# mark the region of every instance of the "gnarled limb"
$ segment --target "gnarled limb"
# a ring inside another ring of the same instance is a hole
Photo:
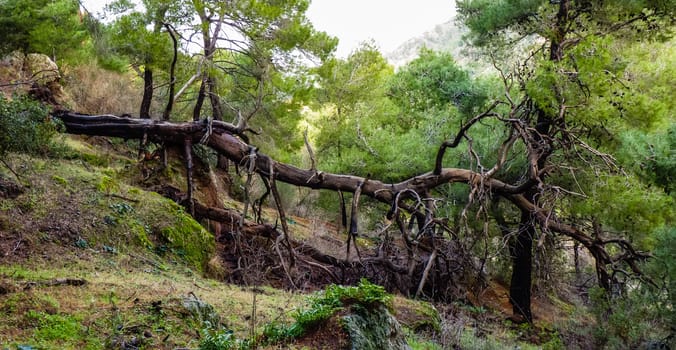
[[[476,116],[469,121],[464,126],[463,124],[453,140],[447,140],[442,143],[437,153],[433,174],[439,175],[443,167],[443,159],[445,152],[446,148],[454,148],[458,146],[463,137],[466,137],[466,132],[477,122],[487,117],[492,116],[498,116],[493,110],[501,101],[495,101],[484,112]]]
[[[613,268],[613,263],[626,262],[631,268],[633,261],[644,259],[645,255],[632,249],[628,249],[626,244],[611,240],[605,241],[593,238],[580,229],[549,216],[521,191],[524,185],[512,185],[495,178],[487,178],[481,173],[466,169],[450,168],[438,168],[431,172],[420,174],[397,183],[387,183],[374,179],[367,179],[359,176],[327,173],[322,172],[320,177],[313,169],[303,169],[287,164],[277,162],[259,151],[254,158],[251,154],[252,146],[237,137],[238,129],[230,124],[214,121],[212,127],[212,133],[208,136],[207,145],[236,164],[246,164],[248,159],[251,171],[259,174],[264,177],[270,177],[274,172],[275,180],[302,187],[347,192],[358,192],[392,207],[394,202],[397,208],[402,208],[414,214],[426,215],[417,211],[417,207],[406,206],[404,202],[409,199],[417,199],[440,185],[457,182],[475,186],[480,186],[494,195],[502,196],[508,200],[544,230],[558,233],[569,237],[586,247],[598,262],[601,284],[609,279],[608,267]],[[68,133],[141,139],[146,133],[151,141],[182,145],[187,138],[198,143],[204,136],[207,126],[203,121],[185,123],[173,123],[143,119],[122,118],[108,115],[98,116],[91,116],[65,111],[57,111],[52,115],[63,122]],[[617,244],[625,253],[612,258],[604,246],[612,243]],[[539,169],[538,173],[530,178],[541,178],[544,169]],[[403,223],[399,226],[405,231]],[[439,153],[443,158],[443,149]]]

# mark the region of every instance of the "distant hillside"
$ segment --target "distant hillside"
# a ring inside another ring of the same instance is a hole
[[[450,52],[458,61],[464,64],[470,62],[469,57],[463,52],[464,46],[462,39],[463,35],[467,32],[467,28],[461,27],[456,21],[454,17],[452,19],[442,24],[437,25],[432,29],[419,36],[411,38],[406,41],[393,51],[385,54],[388,61],[396,67],[401,66],[414,59],[418,56],[419,50],[423,47],[438,51]]]

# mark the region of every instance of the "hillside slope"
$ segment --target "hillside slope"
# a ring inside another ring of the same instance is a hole
[[[467,33],[467,30],[458,24],[454,18],[442,24],[439,24],[430,30],[417,37],[411,38],[402,43],[399,47],[392,51],[385,54],[385,58],[395,67],[399,67],[404,65],[418,56],[420,49],[425,48],[432,50],[451,53],[458,62],[465,66],[469,65],[472,60],[466,52],[462,37]]]

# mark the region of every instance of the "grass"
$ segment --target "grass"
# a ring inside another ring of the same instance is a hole
[[[129,159],[121,155],[104,156],[105,151],[74,138],[68,138],[68,148],[61,159],[40,158],[12,155],[8,160],[12,167],[23,170],[22,180],[29,185],[25,193],[14,200],[0,199],[1,249],[10,253],[0,257],[0,323],[0,347],[43,349],[100,349],[120,346],[133,340],[142,349],[172,349],[178,347],[196,347],[199,343],[201,322],[185,308],[183,300],[191,294],[213,307],[224,329],[230,329],[239,337],[245,338],[253,328],[262,329],[265,324],[274,320],[286,322],[291,319],[287,312],[300,303],[302,296],[266,287],[252,288],[226,285],[203,277],[200,271],[214,255],[214,237],[172,201],[130,185],[134,172]],[[65,278],[85,279],[87,283],[83,286],[51,285],[43,283]],[[10,178],[5,169],[0,169],[0,176]],[[252,315],[254,299],[256,315]],[[79,156],[72,156],[77,148]]]
[[[205,279],[184,266],[174,265],[166,270],[158,270],[149,265],[143,265],[129,256],[98,254],[89,257],[84,263],[52,269],[45,268],[42,262],[36,262],[33,267],[21,266],[3,266],[0,270],[0,283],[11,288],[15,291],[0,298],[0,315],[5,322],[0,323],[0,344],[6,346],[29,344],[39,347],[59,347],[65,349],[79,349],[86,346],[110,344],[118,339],[150,335],[145,341],[146,348],[171,348],[181,346],[197,346],[199,336],[195,332],[201,325],[183,306],[182,299],[192,294],[212,306],[221,317],[222,327],[233,330],[238,337],[246,337],[251,327],[250,319],[255,292],[257,314],[255,326],[260,329],[267,323],[276,318],[287,320],[286,312],[300,304],[303,296],[268,288],[263,288],[254,292],[251,288],[225,285],[216,281]],[[83,286],[38,286],[26,289],[30,283],[77,276],[86,280],[87,284]]]
[[[22,170],[22,181],[29,185],[17,199],[0,199],[0,252],[8,252],[0,257],[0,348],[51,349],[91,349],[120,348],[131,342],[143,349],[198,348],[205,323],[184,306],[186,298],[194,297],[212,307],[218,318],[218,331],[231,330],[234,338],[245,339],[262,332],[269,324],[292,324],[295,311],[305,304],[305,296],[262,286],[247,287],[228,285],[202,276],[208,263],[218,265],[219,261],[214,253],[214,237],[173,202],[135,186],[140,176],[128,144],[117,142],[93,145],[78,138],[65,137],[66,145],[59,159],[12,155],[8,161],[13,168]],[[392,301],[394,314],[410,332],[409,342],[414,349],[443,349],[434,334],[444,333],[444,322],[432,305],[395,296]],[[293,238],[305,241],[340,256],[344,251],[343,238],[335,233],[337,229],[322,222],[293,217],[289,222]],[[497,338],[477,334],[463,323],[456,343],[465,348],[497,348],[501,345],[517,343],[511,334],[498,334]],[[50,285],[46,282],[67,278],[87,280],[85,286]],[[170,181],[177,185],[183,180],[179,164],[172,164],[167,176],[176,173]],[[263,212],[268,222],[273,222],[277,211],[268,207]],[[241,203],[228,200],[227,205],[241,208]],[[0,176],[13,177],[4,169],[0,168]],[[368,240],[360,240],[359,245],[374,244]]]
[[[31,184],[26,193],[14,200],[3,200],[0,204],[2,221],[9,224],[15,222],[13,230],[32,242],[46,240],[63,245],[73,244],[81,248],[106,249],[141,254],[161,246],[170,259],[185,261],[200,271],[213,256],[214,242],[213,236],[173,202],[154,193],[144,191],[127,184],[118,174],[128,166],[122,161],[115,163],[113,167],[95,167],[79,159],[71,160],[39,159],[20,156],[12,159],[13,166],[27,168],[25,180]],[[40,231],[44,235],[35,235]]]

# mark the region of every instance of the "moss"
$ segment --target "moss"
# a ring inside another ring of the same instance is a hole
[[[415,310],[418,315],[421,316],[420,320],[414,324],[414,330],[419,330],[427,328],[430,328],[438,332],[441,331],[440,322],[440,317],[438,312],[432,304],[428,302],[419,302],[418,306]]]
[[[435,307],[430,303],[422,301],[416,301],[399,297],[394,299],[394,305],[393,309],[398,320],[407,328],[416,333],[427,331],[441,332],[441,319],[439,314]]]
[[[94,154],[85,153],[81,153],[80,158],[87,163],[93,166],[104,167],[108,167],[110,164],[108,158]]]
[[[53,175],[52,178],[53,180],[61,185],[66,186],[68,185],[68,181],[62,177],[55,175]]]
[[[80,339],[84,336],[84,329],[80,322],[74,317],[70,315],[53,314],[31,311],[26,314],[27,319],[36,326],[34,337],[37,341],[61,341],[63,342],[76,341]]]
[[[576,309],[574,305],[567,303],[561,299],[554,293],[550,293],[547,295],[552,304],[567,314],[572,316]]]
[[[96,189],[100,192],[106,193],[108,194],[115,191],[119,190],[120,186],[120,184],[111,177],[106,175],[105,175],[100,178],[100,179],[96,186]]]
[[[161,239],[167,242],[169,247],[178,255],[183,257],[185,261],[202,271],[210,259],[214,252],[214,238],[212,234],[207,231],[178,205],[172,201],[162,198],[164,208],[163,209],[172,221],[160,230]]]
[[[154,245],[150,239],[149,240],[148,234],[150,231],[149,227],[138,221],[132,221],[130,224],[130,232],[132,232],[140,245],[149,249],[153,249]]]
[[[14,208],[15,208],[15,201],[7,199],[0,199],[0,211],[8,211]]]

